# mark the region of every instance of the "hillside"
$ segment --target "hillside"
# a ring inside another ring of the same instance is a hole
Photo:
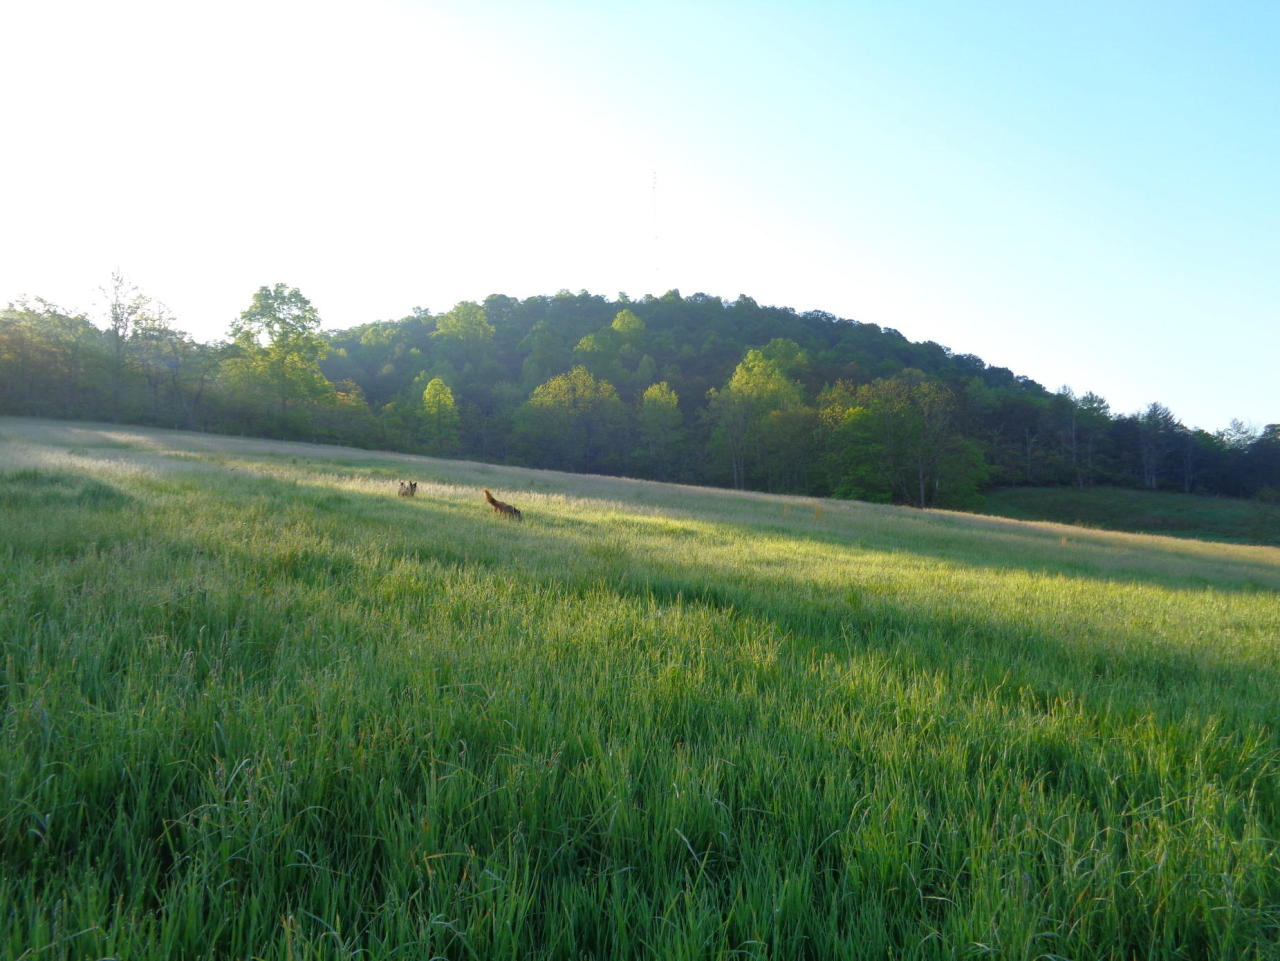
[[[1280,657],[1280,551],[864,503],[719,490],[329,447],[144,429],[0,418],[0,732],[0,956],[160,958],[955,958],[1273,958],[1280,947]],[[483,505],[482,486],[523,509],[522,524],[498,518]],[[395,496],[399,479],[419,481],[414,499]]]
[[[1280,546],[1280,504],[1250,500],[1111,488],[1010,488],[987,492],[981,499],[981,513],[1027,520],[1043,520],[1112,530],[1159,534],[1208,540]]]
[[[99,420],[348,445],[522,466],[796,494],[971,510],[984,490],[999,486],[1117,487],[1265,498],[1280,490],[1280,423],[1256,428],[1236,422],[1216,432],[1189,428],[1166,406],[1154,401],[1139,412],[1113,412],[1105,398],[1064,388],[1052,393],[1025,377],[933,342],[913,343],[897,331],[834,316],[700,294],[612,300],[588,293],[465,301],[438,315],[419,308],[405,318],[323,333],[316,308],[297,288],[262,286],[232,325],[230,342],[197,345],[144,296],[118,294],[110,330],[37,301],[0,309],[0,414]]]

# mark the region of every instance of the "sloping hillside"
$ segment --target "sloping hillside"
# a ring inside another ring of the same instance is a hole
[[[1280,504],[1237,498],[1212,497],[1117,488],[1009,488],[987,493],[982,500],[982,512],[1013,518],[1054,521],[1104,529],[1162,534],[1181,537],[1280,546]]]
[[[1280,735],[1280,551],[950,513],[715,490],[320,447],[136,429],[0,418],[0,732],[0,955],[97,957],[806,958],[1273,957],[1280,946]],[[483,486],[524,511],[519,524],[487,510]],[[416,498],[395,496],[401,478],[420,482]]]

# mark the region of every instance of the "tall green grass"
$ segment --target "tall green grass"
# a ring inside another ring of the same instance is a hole
[[[1143,491],[1118,488],[1011,488],[991,492],[983,498],[982,512],[1019,519],[1054,521],[1121,531],[1130,531],[1233,542],[1280,546],[1280,504],[1237,498],[1215,497],[1158,491]]]
[[[1280,603],[1280,551],[1080,530],[953,514],[715,491],[227,438],[3,420],[0,439],[0,957],[47,958],[1270,958],[1280,956]],[[523,508],[523,525],[486,511],[480,485]],[[421,481],[417,499],[395,497],[400,477]]]

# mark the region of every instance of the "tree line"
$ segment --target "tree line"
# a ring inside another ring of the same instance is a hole
[[[300,291],[283,284],[260,288],[220,342],[200,343],[179,329],[169,312],[118,274],[112,277],[98,322],[38,299],[11,304],[0,313],[0,413],[101,420],[345,444],[565,470],[932,506],[965,507],[987,486],[1110,485],[1280,499],[1280,424],[1254,430],[1237,422],[1215,433],[1187,428],[1161,403],[1135,413],[1117,413],[1096,393],[1050,392],[1034,381],[932,342],[913,343],[896,331],[827,314],[761,306],[745,295],[732,302],[704,294],[609,299],[584,292],[518,299],[497,295],[436,314],[419,308],[401,319],[323,333],[316,309]]]

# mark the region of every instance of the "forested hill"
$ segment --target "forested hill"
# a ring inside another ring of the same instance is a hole
[[[811,394],[839,380],[862,383],[913,368],[936,377],[963,381],[976,375],[989,388],[1015,388],[1048,397],[1041,386],[1004,368],[989,367],[977,356],[956,354],[934,342],[914,343],[895,330],[844,319],[818,311],[801,314],[787,308],[760,306],[744,295],[731,303],[703,293],[685,297],[673,290],[661,298],[611,300],[583,292],[518,300],[500,295],[490,296],[470,318],[461,315],[469,305],[463,305],[439,319],[424,311],[398,322],[368,324],[327,336],[335,349],[322,366],[335,381],[348,377],[364,386],[371,404],[385,403],[407,388],[422,368],[423,358],[430,358],[445,376],[465,373],[457,366],[484,362],[499,382],[518,385],[526,395],[549,378],[580,364],[614,384],[623,399],[633,399],[657,377],[668,382],[692,411],[712,388],[723,386],[748,349],[762,347],[776,339],[790,340],[807,356],[796,380]],[[471,336],[486,345],[482,356],[466,358],[441,349],[439,320],[451,336]],[[617,321],[622,310],[633,316]]]
[[[362,445],[559,469],[930,505],[965,506],[983,486],[1103,484],[1273,498],[1280,489],[1280,424],[1255,433],[1236,425],[1215,434],[1186,428],[1159,402],[1140,413],[1115,415],[1099,395],[1049,392],[1036,382],[934,343],[913,343],[896,331],[832,316],[677,292],[633,301],[569,292],[520,300],[497,295],[438,314],[419,309],[407,318],[323,334],[315,309],[301,292],[281,284],[259,289],[222,344],[196,344],[150,301],[116,277],[104,329],[43,303],[12,305],[0,314],[0,413],[80,417]]]

